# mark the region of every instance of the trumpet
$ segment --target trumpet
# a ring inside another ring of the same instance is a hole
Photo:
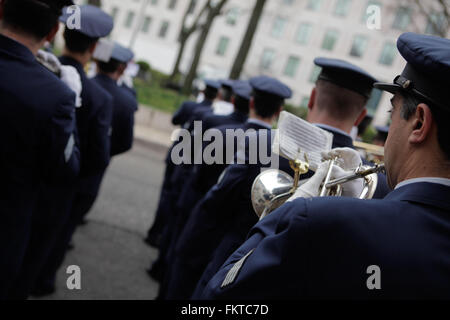
[[[258,217],[262,219],[269,214],[284,204],[295,192],[301,184],[299,180],[300,176],[309,171],[309,164],[296,160],[298,161],[291,161],[291,166],[294,170],[295,174],[295,179],[285,172],[278,170],[268,170],[260,174],[255,180],[252,187],[251,197],[253,208]],[[335,180],[331,180],[331,175],[333,168],[336,164],[337,159],[329,160],[329,165],[327,175],[321,186],[320,197],[333,196],[342,196],[343,189],[342,185],[348,182],[358,179],[364,179],[363,189],[358,199],[372,199],[376,190],[378,183],[378,173],[384,172],[385,168],[384,164],[377,164],[374,166],[366,166],[362,165],[354,170],[353,173]]]

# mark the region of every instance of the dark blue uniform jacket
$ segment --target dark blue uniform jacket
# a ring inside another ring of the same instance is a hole
[[[69,142],[75,131],[75,94],[53,74],[38,63],[30,50],[16,41],[0,35],[0,119],[1,123],[0,128],[0,167],[2,172],[0,182],[0,216],[2,221],[0,225],[0,299],[4,297],[11,283],[19,271],[28,240],[31,221],[38,193],[42,185],[56,183],[68,177],[72,178],[79,172],[79,155],[76,144],[71,147]]]
[[[251,231],[248,239],[226,262],[208,284],[201,297],[205,299],[330,299],[399,299],[450,298],[450,258],[449,254],[450,240],[450,187],[431,183],[415,183],[395,189],[383,200],[361,200],[345,198],[328,198],[298,199],[283,206],[256,225]],[[232,267],[251,252],[248,258],[235,268],[235,277],[229,273]],[[377,279],[372,277],[378,272],[381,290],[372,289]]]

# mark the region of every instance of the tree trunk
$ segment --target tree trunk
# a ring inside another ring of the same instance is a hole
[[[266,3],[266,0],[257,0],[250,19],[248,26],[238,53],[236,57],[232,68],[230,74],[229,79],[239,79],[249,53],[256,31]]]
[[[203,50],[205,44],[215,18],[221,14],[222,9],[228,0],[221,0],[220,3],[213,7],[209,8],[207,19],[204,25],[202,26],[200,35],[198,39],[195,47],[194,56],[191,66],[187,75],[184,82],[183,89],[183,94],[190,94],[192,89],[192,85],[197,75],[197,71]]]
[[[210,1],[207,1],[202,9],[198,14],[195,20],[189,29],[186,25],[186,21],[189,14],[190,8],[194,5],[196,0],[191,0],[191,1],[186,10],[182,20],[182,24],[178,39],[180,45],[178,50],[176,62],[173,69],[168,81],[170,83],[174,82],[175,78],[180,74],[180,66],[184,53],[185,48],[188,40],[193,33],[198,29],[200,20],[203,15],[209,7]]]
[[[176,77],[180,74],[180,67],[186,44],[189,37],[182,35],[180,38],[180,44],[177,56],[176,62],[171,75],[170,76],[168,81],[171,83],[173,83],[174,82]]]
[[[101,7],[101,0],[88,0],[88,4],[93,5],[99,7]]]

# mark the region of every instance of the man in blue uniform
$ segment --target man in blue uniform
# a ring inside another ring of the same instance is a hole
[[[231,100],[234,108],[234,112],[229,115],[223,115],[211,114],[204,117],[202,125],[204,131],[221,126],[232,124],[241,124],[247,121],[249,110],[249,105],[251,94],[252,89],[248,81],[234,81],[232,85],[232,98]]]
[[[323,69],[312,92],[309,106],[308,121],[332,133],[334,137],[333,142],[333,147],[346,147],[353,148],[353,142],[349,134],[353,127],[363,119],[366,113],[365,105],[371,93],[375,79],[365,71],[356,66],[342,60],[318,58],[314,62]],[[223,233],[223,237],[217,244],[204,273],[197,287],[193,298],[197,298],[206,284],[219,268],[230,254],[241,245],[251,227],[241,221],[246,216],[252,216],[252,221],[256,222],[248,193],[245,202],[248,208],[248,213],[239,215],[229,229]],[[187,237],[180,241],[179,251],[175,256],[183,256],[182,248],[190,253],[188,259],[194,260],[196,255],[205,251],[198,249],[198,253],[192,252],[196,242],[190,241]],[[200,239],[199,232],[195,230],[195,237]],[[191,233],[193,236],[195,227],[191,227]],[[201,219],[198,223],[206,225]],[[187,230],[182,235],[187,236]],[[216,194],[212,199],[219,196]],[[227,207],[228,212],[232,209]],[[388,193],[384,191],[383,196]]]
[[[391,92],[395,96],[392,100],[392,123],[386,145],[385,158],[389,185],[396,189],[383,200],[360,200],[345,198],[300,198],[287,203],[255,226],[246,241],[227,261],[209,283],[203,293],[202,299],[323,299],[331,298],[366,299],[393,299],[450,298],[450,261],[448,249],[450,245],[450,148],[448,120],[450,116],[450,94],[446,85],[450,72],[450,40],[436,37],[407,33],[398,38],[398,49],[407,62],[404,72],[396,77],[393,84],[374,84],[377,88]],[[313,179],[320,184],[327,172],[319,169]],[[319,191],[309,188],[310,195],[317,196]],[[349,152],[336,149],[332,154]]]
[[[225,116],[229,115],[233,113],[234,107],[232,100],[233,98],[233,86],[234,80],[228,80],[220,80],[221,88],[219,89],[218,98],[214,103],[210,112],[215,115],[220,115]]]
[[[264,76],[253,78],[250,82],[254,92],[250,105],[250,114],[249,119],[244,125],[238,126],[234,129],[255,130],[246,141],[245,148],[236,153],[245,157],[245,164],[231,165],[227,170],[223,178],[197,205],[191,214],[184,230],[176,243],[181,245],[181,249],[174,245],[174,251],[169,258],[174,258],[168,264],[170,271],[167,275],[160,294],[165,299],[185,299],[190,298],[197,282],[208,261],[212,251],[219,241],[224,229],[227,229],[232,218],[224,218],[222,213],[226,211],[231,212],[233,216],[242,215],[248,209],[244,190],[251,188],[252,181],[260,172],[262,168],[271,164],[263,164],[263,160],[259,156],[255,164],[249,164],[249,145],[256,146],[258,150],[262,145],[266,147],[266,155],[271,156],[271,134],[272,124],[277,118],[286,99],[291,97],[292,92],[287,86],[275,79]],[[256,223],[256,215],[252,214],[249,218],[251,222],[243,221],[242,229],[249,223],[248,229]],[[288,161],[281,161],[281,166],[286,173],[290,171]],[[194,235],[196,227],[200,226],[199,233]],[[193,241],[189,244],[183,244],[184,240]],[[192,255],[186,253],[192,250],[196,252]],[[237,144],[242,146],[242,140]],[[210,228],[212,223],[215,228]],[[225,198],[229,198],[224,202]]]
[[[227,153],[226,144],[224,143],[221,153],[223,157],[221,163],[208,164],[204,163],[190,166],[190,172],[185,180],[178,182],[184,186],[176,202],[176,219],[170,227],[172,235],[170,242],[174,245],[186,222],[190,213],[196,204],[210,189],[213,185],[217,183],[219,177],[230,162],[225,159]],[[202,128],[205,134],[207,130],[214,129],[219,131],[225,143],[226,134],[226,130],[230,130],[243,129],[247,121],[252,90],[253,90],[248,81],[237,81],[232,84],[233,95],[232,100],[234,104],[235,112],[227,116],[223,116],[211,114],[202,121]],[[204,149],[208,145],[205,143],[202,149],[197,152],[203,153]],[[235,150],[230,154],[233,156],[237,150]],[[235,148],[237,147],[237,143],[235,143]],[[171,251],[172,247],[167,250]]]
[[[182,187],[178,196],[174,200],[175,202],[172,216],[169,222],[166,226],[158,260],[158,265],[164,261],[164,269],[167,269],[170,264],[170,258],[177,240],[191,212],[195,205],[209,190],[218,180],[219,176],[227,166],[227,160],[225,158],[221,164],[208,165],[204,163],[199,165],[184,165],[183,168],[176,168],[180,171],[184,168],[184,173],[183,178],[173,183]],[[204,133],[216,125],[225,142],[225,134],[226,130],[241,129],[245,127],[249,111],[250,96],[253,89],[247,81],[237,81],[233,83],[233,92],[234,98],[232,99],[235,104],[235,112],[227,116],[222,116],[211,114],[202,122],[202,128]],[[223,145],[222,155],[226,155],[226,144]],[[196,152],[203,152],[203,148]],[[234,156],[235,151],[230,155]]]
[[[72,1],[27,1],[8,0],[0,2],[0,118],[2,122],[0,129],[0,167],[2,171],[0,190],[0,214],[2,221],[0,225],[0,299],[10,298],[9,291],[19,272],[28,242],[32,220],[35,210],[38,194],[42,185],[58,184],[61,180],[70,179],[77,175],[79,170],[79,155],[75,140],[76,131],[75,114],[75,93],[55,75],[38,63],[35,56],[46,41],[51,41],[58,30],[58,18],[64,5],[72,4]]]
[[[179,188],[179,186],[174,186],[172,182],[172,176],[176,168],[171,159],[171,153],[174,147],[179,142],[175,142],[169,150],[166,160],[166,169],[161,193],[155,220],[147,235],[145,242],[152,246],[159,247],[164,229],[168,220],[168,217],[172,211],[173,199],[171,195],[174,188]],[[217,96],[220,83],[212,80],[205,80],[206,87],[203,93],[205,97],[203,101],[199,103],[188,101],[184,102],[174,115],[172,119],[173,124],[187,129],[192,126],[190,120],[196,110],[200,108],[205,109],[210,109]]]
[[[97,66],[98,74],[94,79],[95,82],[111,94],[113,98],[114,110],[112,123],[111,146],[111,156],[117,156],[130,150],[133,144],[134,130],[134,115],[138,108],[136,99],[132,93],[126,89],[118,85],[117,82],[123,74],[129,62],[133,59],[134,55],[132,51],[116,43],[113,50],[110,60],[106,62],[97,61]]]
[[[81,163],[81,169],[80,176],[74,187],[69,217],[45,265],[41,271],[33,292],[34,295],[45,295],[53,292],[56,273],[64,260],[66,250],[71,240],[73,234],[82,217],[93,206],[99,190],[104,171],[110,162],[110,138],[109,134],[111,126],[113,109],[113,101],[111,95],[100,86],[86,76],[84,67],[91,59],[99,39],[108,35],[113,30],[113,18],[97,7],[89,5],[80,6],[81,20],[81,29],[73,29],[66,27],[64,32],[65,46],[60,62],[64,65],[70,65],[76,68],[81,77],[82,87],[81,99],[83,104],[77,111],[77,127],[80,141]],[[71,13],[66,9],[60,19],[64,24],[68,21]]]

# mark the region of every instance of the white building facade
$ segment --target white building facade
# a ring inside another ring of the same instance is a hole
[[[408,31],[423,33],[433,33],[433,24],[428,21],[429,18],[419,12],[412,0],[268,0],[241,76],[244,79],[263,74],[274,76],[289,85],[294,90],[294,96],[289,103],[299,106],[306,106],[317,76],[320,71],[313,63],[314,58],[321,56],[346,60],[363,68],[381,81],[391,82],[402,70],[405,63],[396,48],[396,40],[401,33]],[[179,45],[177,41],[184,13],[189,9],[191,13],[188,19],[189,24],[201,9],[206,0],[197,0],[194,7],[188,8],[191,0],[102,0],[104,10],[113,15],[116,25],[111,37],[124,45],[132,47],[136,54],[136,59],[147,61],[154,69],[167,73],[171,73],[176,57]],[[228,76],[239,48],[256,0],[229,0],[225,7],[223,14],[216,19],[206,41],[199,69],[199,76],[223,78]],[[368,105],[369,113],[375,117],[374,125],[384,125],[388,122],[389,95],[374,90],[373,97]],[[197,35],[194,35],[188,42],[182,62],[181,69],[186,72],[190,64]],[[435,22],[440,23],[439,15],[436,13]],[[421,2],[431,4],[434,0],[426,0]]]

